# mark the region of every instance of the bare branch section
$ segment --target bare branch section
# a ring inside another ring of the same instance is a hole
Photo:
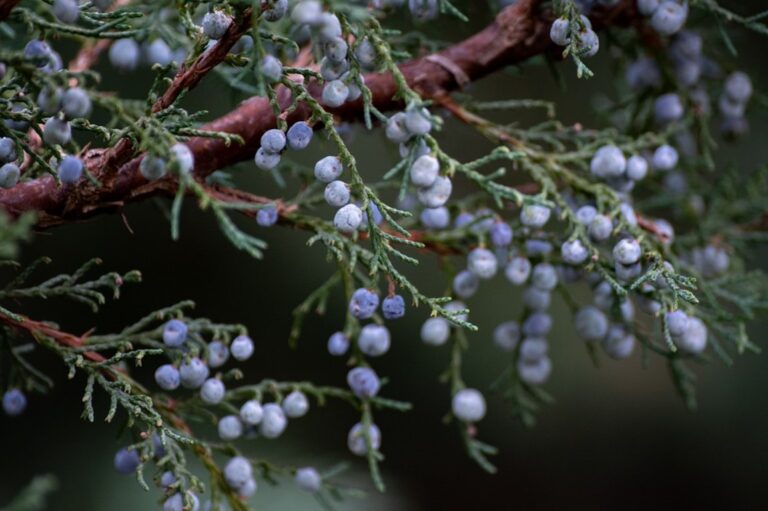
[[[540,0],[523,0],[501,11],[494,22],[473,36],[436,54],[402,63],[401,69],[408,83],[425,99],[440,98],[469,81],[475,81],[503,68],[547,52],[558,54],[549,37],[551,13],[540,10]],[[140,156],[124,163],[99,189],[84,180],[76,187],[61,187],[49,176],[21,183],[10,190],[0,190],[0,204],[14,216],[30,210],[38,211],[40,228],[91,216],[97,213],[122,207],[126,203],[165,193],[174,186],[169,177],[149,183],[138,172]],[[246,142],[238,146],[227,146],[224,140],[207,138],[193,138],[186,142],[196,157],[195,173],[201,179],[216,170],[252,158],[262,134],[276,125],[276,118],[266,98],[254,97],[243,102],[235,110],[205,125],[203,129],[238,134]],[[389,73],[372,73],[365,76],[365,82],[371,91],[374,105],[381,110],[401,108],[402,104],[396,97],[397,85]],[[635,25],[639,20],[633,0],[624,0],[616,6],[593,11],[594,28]],[[97,178],[109,171],[104,157],[114,149],[92,149],[83,158],[88,168]],[[342,120],[356,120],[362,118],[363,102],[359,100],[344,105],[333,112]],[[291,104],[290,92],[282,86],[277,89],[278,102],[284,110]],[[202,75],[196,72],[181,70],[185,87],[194,86]],[[311,112],[300,105],[288,118],[289,123],[307,119]],[[172,85],[160,101],[165,106],[170,105],[181,90]],[[206,60],[205,55],[195,63],[209,65],[221,60]],[[317,98],[320,94],[320,85],[312,85],[312,91]],[[242,28],[231,27],[232,35]]]
[[[10,14],[12,10],[21,0],[0,0],[0,21],[5,20]]]

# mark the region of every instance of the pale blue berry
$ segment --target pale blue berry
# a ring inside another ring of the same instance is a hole
[[[516,347],[520,339],[521,335],[520,327],[518,323],[514,321],[507,321],[498,325],[494,330],[492,336],[493,341],[496,346],[505,351],[513,351]]]
[[[310,143],[313,137],[313,129],[304,121],[295,122],[288,130],[287,135],[287,142],[289,147],[294,150],[301,150],[306,148]]]
[[[448,227],[450,223],[450,212],[445,206],[437,208],[426,208],[422,210],[419,219],[426,229],[444,229]]]
[[[274,225],[277,223],[279,215],[277,208],[273,205],[269,205],[262,208],[257,211],[256,220],[257,224],[263,227],[269,227]]]
[[[438,17],[439,12],[439,5],[438,0],[408,0],[409,9],[412,15],[417,21],[424,22],[432,20]]]
[[[145,57],[147,63],[151,66],[156,64],[162,66],[166,66],[173,62],[173,52],[167,43],[162,39],[156,39],[144,47]]]
[[[280,154],[276,153],[272,153],[265,151],[263,147],[260,147],[255,154],[254,161],[257,166],[258,167],[263,170],[271,170],[277,167],[281,160]]]
[[[117,472],[123,475],[129,475],[135,473],[140,463],[140,459],[139,455],[135,450],[131,450],[124,448],[118,450],[114,457],[114,467]]]
[[[443,345],[450,338],[450,325],[449,321],[442,317],[434,317],[426,320],[422,326],[420,332],[420,336],[423,342],[427,344],[436,346]]]
[[[217,40],[223,37],[232,22],[232,18],[222,11],[215,10],[204,15],[202,22],[203,33],[211,39],[215,39]]]
[[[164,471],[160,478],[159,483],[162,488],[167,489],[178,481],[178,479],[174,473],[170,471]]]
[[[356,204],[347,204],[337,211],[334,217],[334,226],[340,231],[346,233],[353,233],[359,228],[363,220],[363,212]]]
[[[577,313],[574,320],[574,326],[577,334],[587,341],[595,342],[603,339],[607,333],[609,325],[608,320],[604,313],[594,306],[586,306]]]
[[[82,176],[83,170],[83,163],[78,157],[67,155],[62,158],[57,170],[59,178],[63,184],[73,184],[78,182]]]
[[[342,80],[333,80],[326,83],[322,92],[322,100],[323,104],[329,107],[334,108],[341,106],[346,102],[349,96],[349,88]]]
[[[201,359],[194,357],[184,362],[179,366],[179,371],[181,383],[185,388],[195,389],[200,387],[209,376],[209,369]]]
[[[467,265],[468,270],[481,279],[489,279],[496,275],[498,267],[498,262],[496,256],[488,249],[478,247],[474,249],[468,254]]]
[[[216,378],[207,379],[202,386],[200,393],[202,401],[208,404],[213,405],[220,403],[224,398],[226,392],[226,388],[223,382]]]
[[[169,391],[177,389],[181,383],[179,371],[171,364],[165,364],[157,368],[154,375],[155,380],[159,387],[167,391]]]
[[[292,21],[299,25],[305,25],[316,26],[322,23],[322,16],[323,12],[321,2],[314,0],[307,0],[298,2],[292,11],[291,16]]]
[[[416,135],[424,135],[430,132],[432,127],[432,121],[428,110],[424,108],[411,108],[406,111],[404,120],[405,126],[410,133]]]
[[[27,405],[27,398],[23,392],[19,388],[15,388],[6,391],[3,395],[2,403],[5,414],[9,416],[17,416],[23,413]]]
[[[380,430],[375,424],[371,424],[367,428],[363,423],[357,422],[350,430],[348,434],[347,444],[350,451],[357,456],[366,456],[369,451],[369,444],[371,450],[375,452],[379,450],[381,446],[382,438]]]
[[[346,41],[340,37],[334,37],[324,42],[323,51],[325,57],[335,62],[340,62],[346,59],[348,52],[348,46]]]
[[[676,149],[669,145],[662,145],[655,150],[652,161],[654,169],[661,171],[665,171],[673,169],[677,165],[679,157]]]
[[[534,228],[541,228],[547,223],[551,215],[551,211],[548,207],[535,204],[528,204],[522,207],[520,215],[520,220],[523,225]]]
[[[533,267],[531,279],[532,285],[541,290],[550,291],[556,287],[558,282],[557,272],[554,266],[548,263],[539,263]]]
[[[312,493],[318,492],[322,486],[322,479],[318,471],[312,467],[305,467],[297,469],[295,476],[295,483],[300,489]]]
[[[57,113],[61,107],[61,100],[63,96],[63,91],[59,88],[43,87],[40,91],[37,97],[37,104],[43,113],[50,115]]]
[[[696,355],[701,353],[706,349],[707,341],[707,329],[705,325],[699,318],[691,317],[688,322],[687,328],[681,336],[673,337],[673,341],[679,349],[687,353]]]
[[[207,347],[207,362],[209,367],[216,368],[223,366],[227,361],[229,357],[229,349],[226,344],[220,341],[211,341]]]
[[[45,123],[43,129],[43,139],[47,144],[54,145],[64,145],[70,142],[72,134],[70,123],[65,120],[54,117],[50,117]]]
[[[480,420],[485,416],[486,410],[486,404],[483,395],[476,389],[467,388],[459,391],[453,396],[452,403],[452,411],[454,416],[458,419],[465,422],[476,422]]]
[[[349,303],[349,312],[355,317],[359,319],[367,319],[372,317],[379,305],[379,298],[377,293],[368,289],[360,288],[353,293]]]
[[[683,335],[688,328],[690,319],[689,316],[679,309],[666,314],[667,327],[670,333],[674,337],[678,337]]]
[[[723,86],[723,93],[732,101],[738,103],[746,103],[752,95],[753,91],[753,87],[750,79],[748,75],[741,71],[737,71],[730,74],[726,79]]]
[[[602,178],[620,177],[625,171],[627,162],[625,157],[620,149],[613,145],[606,145],[599,148],[595,153],[590,164],[590,171],[596,176]]]
[[[453,280],[453,290],[456,296],[462,299],[467,299],[473,296],[477,291],[479,287],[480,281],[478,277],[468,270],[462,270],[461,272],[457,273]]]
[[[191,503],[191,507],[186,505],[184,497],[181,493],[177,493],[167,498],[163,505],[163,511],[199,511],[199,498],[193,493],[188,491],[186,494]]]
[[[632,353],[636,341],[634,336],[626,331],[624,327],[620,325],[614,325],[610,327],[607,336],[603,340],[601,345],[606,354],[610,357],[617,360],[622,360],[628,358]]]
[[[259,425],[259,433],[266,438],[271,439],[277,438],[283,433],[287,426],[287,419],[286,414],[283,409],[275,403],[268,403],[263,405],[263,414],[262,419]]]
[[[419,187],[428,187],[433,185],[439,174],[440,166],[438,160],[433,156],[427,154],[419,157],[412,164],[409,175],[412,183]]]
[[[57,19],[63,23],[72,24],[76,23],[80,14],[77,0],[54,0],[52,7],[52,12]]]
[[[362,399],[368,399],[376,396],[380,388],[380,381],[378,376],[371,368],[365,367],[357,367],[349,370],[347,377],[347,382],[350,388],[356,396]]]
[[[252,426],[259,424],[262,420],[264,415],[264,411],[260,402],[256,400],[248,400],[241,406],[239,414],[242,422],[247,425]]]
[[[260,140],[261,146],[266,152],[273,153],[279,153],[286,147],[286,135],[282,130],[276,129],[270,129],[263,134]]]
[[[521,256],[515,256],[510,260],[505,269],[505,276],[513,285],[520,285],[526,282],[530,274],[532,267],[529,259]]]
[[[490,236],[493,247],[500,248],[508,247],[511,243],[513,238],[513,231],[509,224],[502,222],[495,222],[490,230]]]
[[[543,337],[548,334],[552,327],[552,319],[549,314],[542,312],[536,312],[527,317],[522,326],[522,331],[526,336],[535,337]]]
[[[162,158],[149,155],[145,155],[142,159],[139,165],[139,171],[144,178],[150,181],[159,179],[165,175],[166,169],[166,161]]]
[[[671,35],[679,31],[684,25],[688,15],[687,8],[673,0],[668,0],[663,2],[659,6],[653,13],[650,20],[651,26],[658,32],[663,35]]]
[[[348,351],[350,343],[349,338],[342,332],[336,332],[330,336],[328,340],[327,347],[329,353],[334,356],[342,356]]]
[[[652,15],[660,5],[661,0],[637,0],[637,6],[638,12],[644,16],[648,17]]]
[[[187,145],[182,143],[175,143],[170,149],[171,157],[176,169],[183,174],[189,174],[194,168],[194,155]]]
[[[596,241],[604,241],[609,238],[613,230],[613,225],[611,220],[608,216],[602,215],[597,215],[590,224],[588,230],[590,237]]]
[[[363,40],[358,40],[357,44],[354,48],[354,55],[361,67],[367,69],[371,69],[375,67],[378,56],[375,48],[368,38],[361,39]]]
[[[648,169],[648,163],[646,159],[638,155],[633,155],[627,160],[626,177],[634,181],[640,181],[646,176]]]
[[[409,140],[412,135],[408,130],[405,124],[405,112],[398,112],[388,119],[385,129],[387,138],[395,143],[403,143]]]
[[[125,72],[135,70],[138,66],[140,58],[140,49],[138,43],[132,39],[119,39],[112,44],[109,51],[109,59],[111,64],[120,71]]]
[[[217,427],[219,436],[222,440],[227,441],[235,440],[241,436],[243,432],[243,426],[238,416],[232,415],[227,415],[220,419]]]
[[[392,296],[389,296],[382,301],[382,314],[384,318],[389,320],[398,319],[404,316],[405,312],[405,301],[401,295],[396,295]]]
[[[232,342],[230,346],[230,352],[235,359],[239,361],[244,361],[249,359],[254,354],[254,344],[251,338],[246,335],[238,335]]]
[[[170,347],[180,347],[186,340],[188,332],[188,327],[183,321],[176,319],[170,319],[164,326],[162,336],[165,344]]]
[[[6,163],[13,162],[17,160],[17,154],[15,144],[11,138],[7,137],[0,137],[0,163]]]
[[[283,70],[282,64],[278,59],[271,55],[266,55],[261,62],[260,73],[264,80],[271,84],[279,82],[282,76]]]
[[[654,116],[657,123],[663,125],[679,120],[684,116],[684,107],[682,101],[678,95],[674,93],[669,93],[659,96],[654,103]]]
[[[613,256],[615,261],[623,265],[632,265],[638,262],[642,254],[642,250],[637,240],[630,238],[626,238],[619,241],[613,248]]]
[[[549,306],[551,302],[551,293],[547,291],[534,286],[529,286],[524,291],[522,296],[524,304],[531,310],[546,310]]]
[[[556,44],[560,46],[565,46],[569,44],[570,40],[569,34],[570,30],[570,24],[568,20],[564,18],[557,18],[552,24],[550,28],[550,39]]]
[[[520,358],[517,363],[517,369],[519,378],[524,382],[530,385],[540,385],[546,382],[551,374],[552,366],[551,360],[546,355],[537,359],[531,360]]]
[[[72,87],[65,91],[61,99],[61,109],[67,119],[88,118],[92,109],[92,103],[90,98],[85,90],[79,87]]]
[[[366,355],[374,357],[383,355],[389,350],[391,341],[389,332],[387,328],[381,325],[369,324],[362,328],[358,336],[357,343],[360,350]]]
[[[343,173],[343,165],[339,158],[332,156],[327,156],[318,161],[315,165],[314,172],[316,179],[324,183],[329,183],[337,179]]]
[[[595,31],[589,28],[579,32],[578,49],[579,55],[583,57],[592,57],[598,53],[600,45],[599,37]]]
[[[0,188],[9,189],[13,187],[18,183],[20,176],[20,170],[18,166],[14,163],[7,163],[0,166]]]
[[[288,8],[288,0],[275,0],[272,2],[268,2],[268,0],[262,0],[262,15],[263,19],[269,22],[274,22],[280,20],[287,14]],[[268,8],[264,9],[265,4],[268,4]]]
[[[281,404],[283,411],[288,418],[298,418],[303,416],[309,411],[309,401],[306,395],[302,392],[298,390],[294,390],[285,397]]]
[[[575,265],[580,265],[588,258],[589,254],[588,250],[578,238],[573,240],[567,241],[561,246],[561,256],[564,262]]]
[[[253,476],[253,469],[249,460],[242,456],[237,456],[230,458],[224,467],[224,477],[228,485],[232,488],[237,490],[243,487]]]

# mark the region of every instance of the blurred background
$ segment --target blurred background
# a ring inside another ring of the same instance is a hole
[[[414,403],[412,413],[380,412],[375,419],[383,431],[385,495],[376,492],[368,479],[366,463],[348,454],[345,435],[357,418],[348,407],[330,403],[291,423],[280,440],[242,442],[249,455],[323,469],[345,460],[352,464],[336,481],[369,492],[365,500],[348,499],[338,509],[397,510],[458,509],[555,509],[580,507],[638,509],[653,507],[753,509],[763,507],[768,493],[768,397],[768,372],[765,357],[745,354],[730,368],[713,358],[711,365],[697,366],[699,410],[690,414],[674,391],[664,362],[655,358],[643,369],[639,353],[621,363],[605,361],[595,368],[581,342],[575,338],[565,305],[556,299],[552,312],[556,325],[550,337],[555,371],[545,387],[557,401],[540,412],[538,425],[530,430],[510,418],[503,401],[488,391],[489,414],[479,425],[480,438],[499,447],[497,475],[489,476],[467,459],[456,426],[441,422],[450,405],[448,389],[437,381],[448,362],[448,349],[424,346],[417,333],[426,311],[410,309],[405,319],[392,323],[393,345],[390,354],[375,361],[376,372],[391,379],[382,394]],[[337,294],[325,317],[310,317],[296,351],[286,345],[292,309],[333,271],[320,247],[307,248],[305,233],[277,227],[263,230],[245,219],[236,219],[243,228],[267,239],[270,246],[263,261],[256,261],[230,247],[212,219],[188,199],[182,218],[180,241],[173,242],[161,208],[153,201],[129,207],[121,215],[108,215],[42,232],[23,248],[24,262],[46,254],[55,260],[43,273],[69,272],[91,257],[102,257],[105,271],[141,270],[145,283],[126,287],[120,300],[108,303],[98,316],[66,302],[24,303],[24,311],[32,317],[58,321],[65,330],[110,332],[156,308],[190,298],[198,304],[193,314],[246,325],[257,344],[256,356],[243,366],[248,382],[266,378],[311,380],[319,384],[345,386],[345,361],[326,355],[326,339],[342,325],[345,304]],[[32,395],[27,413],[16,419],[0,418],[0,508],[36,474],[53,473],[61,484],[48,509],[88,511],[153,509],[161,492],[144,492],[132,478],[119,476],[112,469],[113,452],[121,445],[119,422],[89,424],[80,419],[83,380],[68,381],[62,363],[41,352],[34,361],[56,378],[57,385],[49,396]],[[577,81],[571,62],[559,64],[564,88],[539,59],[473,84],[467,92],[481,99],[535,98],[555,101],[562,121],[598,127],[606,124],[594,107],[616,96],[608,50],[593,60],[596,79]],[[490,333],[497,323],[517,316],[521,308],[519,291],[497,278],[468,303],[480,331],[469,336],[471,347],[465,358],[465,380],[472,386],[486,390],[508,362],[491,344]],[[396,148],[377,130],[368,134],[357,126],[350,144],[366,177],[379,176],[397,161]],[[768,126],[766,113],[753,107],[751,137],[720,149],[720,163],[753,168],[768,161],[768,147],[762,138]],[[758,91],[764,91],[768,73],[764,65],[768,39],[731,30],[739,55],[731,60],[734,66],[749,71]],[[314,498],[296,490],[290,480],[275,488],[263,482],[253,502],[256,509],[320,510]],[[449,119],[437,139],[457,159],[465,161],[486,153],[492,146],[466,128]],[[217,77],[208,77],[185,101],[189,110],[206,109],[212,118],[232,108],[241,98],[229,95]],[[443,20],[422,30],[445,42],[461,39],[493,19],[486,2],[472,2],[470,24]],[[240,187],[271,197],[291,196],[296,186],[282,190],[248,161],[232,170]],[[440,294],[448,288],[435,259],[424,254],[420,268],[407,270],[427,294]],[[149,73],[126,80],[103,65],[104,88],[139,98],[151,83]],[[332,149],[318,136],[308,150],[289,157],[308,166]],[[715,33],[706,39],[705,51],[725,54],[723,41]],[[512,113],[497,118],[525,123],[541,119],[535,113]],[[752,329],[753,339],[760,345],[767,318],[758,318]],[[754,12],[762,2],[730,2],[742,12]],[[750,265],[767,267],[763,252],[754,254]],[[96,411],[103,417],[108,409],[102,399]],[[208,425],[195,425],[204,435],[213,433]],[[575,294],[588,301],[586,289],[579,288]],[[393,24],[410,27],[404,17]],[[331,219],[331,209],[317,211]]]

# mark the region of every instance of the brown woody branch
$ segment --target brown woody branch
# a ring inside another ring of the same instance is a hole
[[[425,99],[437,98],[457,89],[466,81],[474,81],[501,69],[547,52],[557,55],[560,50],[552,45],[548,35],[552,14],[540,9],[540,0],[522,0],[501,11],[494,22],[473,36],[436,54],[412,60],[401,65],[401,70],[409,85]],[[47,176],[21,183],[10,190],[0,190],[0,205],[14,216],[31,209],[38,212],[41,228],[119,208],[126,204],[168,191],[170,178],[149,183],[138,172],[140,156],[124,163],[107,180],[101,179],[109,169],[105,158],[113,149],[93,149],[84,155],[85,164],[94,175],[102,180],[103,186],[96,187],[85,181],[74,187],[59,187],[53,178]],[[203,129],[237,134],[245,141],[243,145],[229,146],[222,139],[192,138],[187,143],[196,159],[195,173],[200,179],[214,171],[252,157],[263,133],[276,125],[276,118],[266,98],[254,97],[243,102],[233,111],[205,125]],[[381,110],[401,108],[402,104],[396,98],[397,86],[390,73],[371,73],[364,78],[371,91],[374,105]],[[610,9],[594,9],[593,25],[598,28],[610,25],[624,26],[639,23],[634,0],[624,0]],[[333,112],[342,120],[358,120],[362,115],[364,104],[359,100],[344,105]],[[278,103],[285,110],[291,103],[291,93],[282,85],[276,91]],[[307,119],[310,114],[309,109],[301,105],[288,116],[289,123]],[[200,80],[196,73],[188,71],[184,79],[188,86]],[[318,84],[310,84],[310,89],[317,97],[321,89]]]
[[[5,20],[10,14],[12,10],[21,0],[0,0],[0,21]]]

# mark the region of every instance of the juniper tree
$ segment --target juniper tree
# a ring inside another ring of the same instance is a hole
[[[479,439],[477,425],[487,412],[486,393],[502,394],[515,417],[532,426],[536,410],[552,400],[544,386],[557,365],[557,342],[582,342],[591,358],[625,359],[639,351],[669,365],[673,385],[688,407],[696,406],[691,365],[760,350],[747,336],[747,326],[768,304],[765,275],[750,268],[751,246],[766,239],[765,162],[750,168],[730,168],[718,158],[718,147],[748,134],[749,110],[766,100],[740,67],[731,33],[745,29],[767,35],[766,14],[741,15],[712,0],[569,0],[478,3],[441,0],[148,2],[53,0],[0,0],[0,251],[4,282],[0,295],[3,409],[10,418],[37,404],[56,382],[35,366],[41,349],[58,356],[75,382],[84,381],[83,418],[92,423],[99,414],[124,426],[123,443],[101,457],[114,458],[114,469],[163,488],[163,509],[249,509],[259,484],[287,475],[326,504],[355,491],[336,486],[331,473],[241,455],[242,444],[279,438],[287,426],[329,399],[344,402],[360,415],[347,434],[349,452],[366,459],[374,487],[385,490],[379,470],[386,432],[376,425],[377,415],[408,412],[409,396],[391,396],[375,365],[396,342],[386,326],[406,314],[424,318],[418,338],[451,354],[445,373],[445,408],[469,457],[491,473],[495,448]],[[182,301],[128,322],[122,330],[78,335],[56,323],[24,314],[28,300],[68,299],[94,310],[140,281],[140,271],[98,274],[98,250],[82,246],[83,266],[42,281],[35,276],[47,258],[22,266],[20,252],[37,231],[107,213],[158,196],[168,203],[169,241],[183,236],[182,203],[192,203],[215,218],[224,239],[259,262],[268,246],[258,237],[259,227],[300,229],[309,245],[323,246],[331,263],[326,281],[306,298],[298,297],[287,342],[297,343],[307,315],[324,312],[331,297],[340,294],[349,305],[326,349],[348,361],[347,388],[306,381],[253,380],[240,369],[262,342],[245,324],[223,324],[193,314],[192,301]],[[500,92],[492,102],[475,99],[471,82],[527,61],[566,74],[612,84],[619,99],[605,107],[604,123],[588,126],[560,123],[556,104]],[[508,365],[492,389],[478,389],[462,375],[462,359],[473,331],[503,353]],[[476,324],[470,315],[471,299],[491,279],[508,279],[518,312],[497,324]],[[215,74],[242,102],[219,118],[190,108],[185,94]],[[485,136],[494,149],[470,162],[440,143],[447,115]],[[349,129],[364,130],[393,149],[391,160],[364,174],[344,135]],[[465,40],[427,39],[419,28],[450,18],[466,21],[469,10],[494,17],[489,25]],[[136,97],[121,97],[103,86],[97,68],[127,77],[143,69],[154,74],[154,84]],[[549,343],[552,299],[570,308],[575,338]],[[280,198],[238,185],[242,173],[259,173],[281,185]],[[444,267],[446,280],[425,288],[408,277],[410,266]],[[593,73],[588,62],[599,53],[622,73],[619,80]],[[312,167],[297,163],[295,155],[314,143],[328,154]],[[33,501],[54,485],[40,478],[17,501]],[[523,108],[542,114],[526,126],[514,121]],[[726,51],[703,46],[703,34],[719,36]],[[202,433],[189,420],[202,417],[219,436]],[[92,402],[98,393],[107,396],[109,408],[99,411]],[[137,377],[137,366],[150,366],[155,378]],[[573,289],[589,289],[591,300],[574,299]]]

